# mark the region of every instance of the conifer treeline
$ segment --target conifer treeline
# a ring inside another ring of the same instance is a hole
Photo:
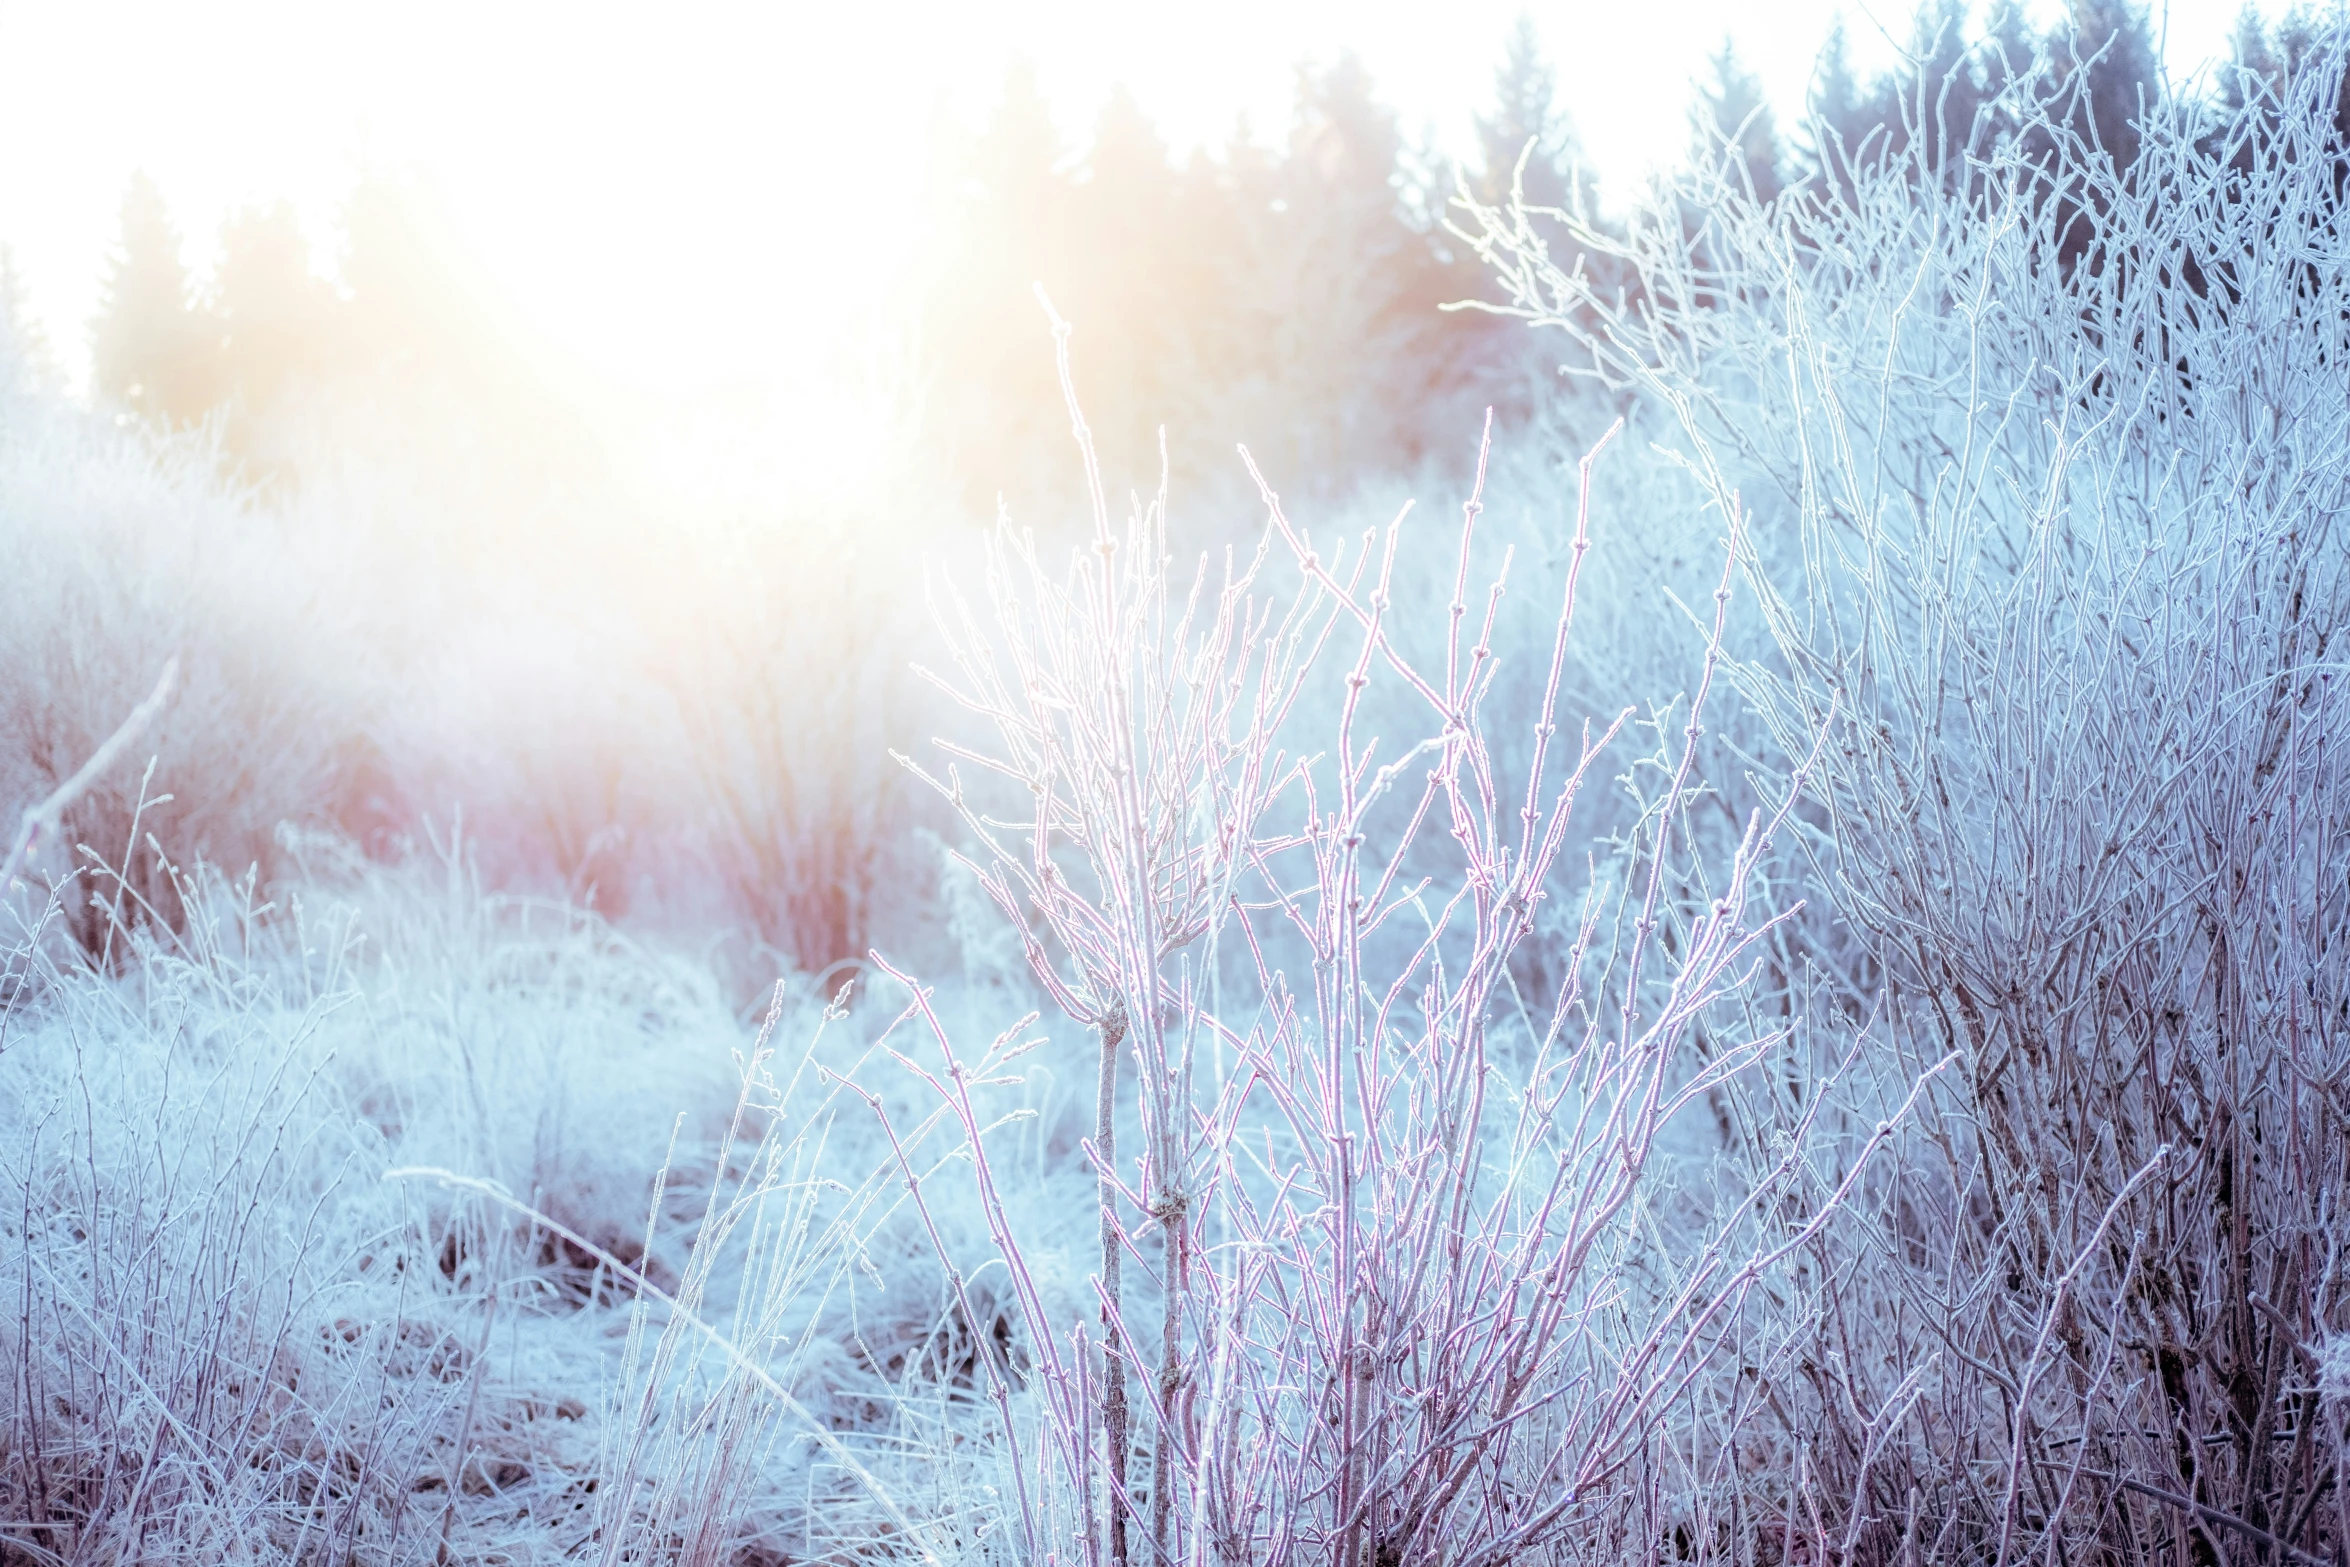
[[[1114,470],[1147,471],[1152,427],[1164,424],[1207,463],[1227,462],[1233,440],[1246,440],[1284,484],[1398,471],[1430,452],[1455,453],[1481,405],[1519,414],[1542,405],[1556,367],[1515,323],[1437,306],[1488,293],[1487,282],[1443,222],[1456,190],[1498,206],[1519,178],[1529,207],[1572,206],[1579,196],[1572,116],[1528,18],[1511,31],[1471,156],[1454,165],[1403,137],[1357,61],[1301,71],[1287,137],[1269,147],[1240,132],[1226,146],[1173,160],[1131,101],[1115,94],[1083,150],[1062,145],[1029,74],[1015,69],[995,118],[950,161],[937,195],[936,275],[927,317],[931,444],[976,493],[1058,455],[1067,432],[1030,283],[1041,282],[1078,330],[1078,387]],[[1827,41],[1803,123],[1791,136],[1776,123],[1760,83],[1725,42],[1692,101],[1690,158],[1717,165],[1758,200],[1834,200],[1864,162],[1902,159],[1954,181],[2014,128],[1986,108],[2013,86],[2067,109],[2080,134],[2126,171],[2137,155],[2136,121],[2168,93],[2148,12],[2127,0],[2077,0],[2053,26],[2036,30],[2016,0],[1993,0],[1971,31],[1967,0],[1924,0],[1902,65],[1866,81],[1851,70],[1841,29]],[[2318,19],[2296,10],[2273,33],[2248,9],[2214,85],[2231,105],[2275,82],[2315,45]]]
[[[1537,407],[1554,370],[1511,322],[1437,307],[1487,291],[1476,262],[1444,228],[1445,205],[1461,187],[1487,202],[1506,201],[1515,172],[1530,206],[1570,205],[1577,161],[1570,114],[1528,18],[1511,31],[1470,157],[1453,164],[1408,138],[1357,59],[1299,69],[1290,126],[1269,146],[1240,128],[1225,145],[1176,158],[1131,97],[1113,92],[1082,149],[1063,143],[1030,70],[1017,66],[985,127],[935,137],[920,318],[917,426],[924,451],[974,504],[1058,468],[1068,433],[1034,284],[1076,325],[1079,387],[1113,475],[1138,478],[1155,465],[1154,430],[1172,430],[1178,465],[1227,464],[1232,441],[1245,439],[1284,483],[1406,470],[1432,448],[1451,453],[1478,406]],[[459,310],[398,186],[364,186],[349,208],[349,255],[338,287],[316,276],[290,206],[251,209],[229,220],[209,289],[193,287],[159,192],[142,177],[131,186],[94,345],[97,390],[129,410],[182,423],[221,408],[257,411],[307,379],[428,357],[462,363],[482,323]],[[1908,157],[1955,178],[1999,131],[1981,109],[2023,71],[2073,98],[2085,132],[2126,168],[2136,149],[2135,118],[2165,92],[2147,13],[2123,0],[2076,0],[2067,19],[2036,32],[2015,0],[1997,0],[1971,33],[1965,0],[1926,0],[1906,64],[1869,82],[1854,77],[1840,32],[1827,41],[1804,126],[1791,138],[1776,125],[1759,83],[1725,44],[1692,103],[1692,157],[1721,160],[1760,198],[1832,199],[1860,159]],[[2317,25],[2299,12],[2272,33],[2248,10],[2217,86],[2232,103],[2276,78],[2311,46]]]
[[[977,135],[945,142],[934,167],[932,264],[922,327],[930,443],[979,502],[1017,472],[1048,470],[1066,447],[1067,427],[1034,284],[1074,326],[1078,386],[1109,468],[1139,479],[1154,462],[1154,429],[1169,428],[1176,462],[1226,463],[1239,439],[1287,481],[1322,474],[1390,473],[1417,460],[1431,435],[1458,436],[1437,413],[1500,397],[1524,360],[1513,333],[1487,317],[1441,313],[1439,306],[1480,292],[1479,267],[1441,226],[1457,170],[1406,137],[1359,60],[1347,57],[1298,71],[1291,125],[1270,147],[1240,128],[1227,144],[1176,159],[1125,92],[1112,93],[1082,150],[1063,144],[1029,70],[1015,66],[995,114]],[[1510,172],[1528,142],[1527,199],[1564,201],[1574,156],[1571,133],[1529,21],[1512,33],[1469,177],[1486,194],[1506,194]]]
[[[472,392],[480,402],[510,391],[516,372],[498,305],[426,189],[408,180],[377,175],[360,182],[342,209],[341,260],[329,276],[316,265],[296,209],[286,200],[239,209],[225,221],[211,275],[201,285],[191,272],[163,194],[151,178],[140,172],[127,188],[91,340],[93,389],[100,398],[133,415],[178,428],[220,417],[230,452],[245,457],[256,423],[293,394],[316,391],[323,382],[386,376],[426,376],[440,389]]]

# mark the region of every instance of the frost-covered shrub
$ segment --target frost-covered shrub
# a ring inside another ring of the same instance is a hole
[[[1776,651],[1738,671],[1782,773],[1812,758],[1819,805],[1804,840],[1825,913],[1805,954],[1858,996],[1883,995],[1897,1062],[1959,1062],[1900,1168],[1823,1241],[1807,1310],[1822,1326],[1801,1378],[1774,1388],[1788,1432],[1787,1529],[1826,1549],[2016,1560],[2039,1551],[2115,1560],[2260,1551],[2339,1552],[2339,1454],[2315,1393],[2315,1346],[2343,1330],[2339,1198],[2350,1129],[2336,1085],[2350,1066],[2350,783],[2341,636],[2350,628],[2350,409],[2341,396],[2350,292],[2335,108],[2344,78],[2340,40],[2234,113],[2178,102],[2148,107],[2126,172],[2078,136],[2065,101],[2028,82],[1986,112],[2008,130],[1955,194],[1908,161],[1866,163],[1846,192],[1794,192],[1767,209],[1702,176],[1623,237],[1575,227],[1630,266],[1635,289],[1607,299],[1549,264],[1521,216],[1472,210],[1469,223],[1527,316],[1579,335],[1593,369],[1673,413],[1686,462],[1722,510],[1748,514],[1749,575],[1768,613]]]
[[[709,531],[683,579],[659,660],[684,736],[677,798],[693,803],[702,860],[723,892],[723,907],[792,965],[811,976],[861,960],[883,930],[903,938],[907,881],[929,882],[931,868],[907,850],[910,824],[902,783],[879,766],[911,704],[910,653],[920,616],[917,572],[902,528],[783,525],[740,525]]]
[[[114,427],[39,394],[21,399],[0,429],[0,584],[0,806],[10,821],[70,777],[150,691],[173,658],[180,672],[171,702],[129,755],[76,801],[29,869],[60,889],[69,936],[95,958],[126,928],[179,923],[180,891],[166,862],[275,869],[280,824],[323,819],[333,808],[339,771],[362,727],[366,691],[350,622],[308,563],[316,541],[304,539],[298,521],[248,504],[217,477],[212,449],[199,438],[162,439]]]
[[[982,1090],[1020,1081],[1021,1031],[966,1046],[918,988],[902,1057],[953,1110],[1024,1333],[985,1360],[1009,1491],[994,1553],[1009,1559],[1411,1562],[1568,1560],[1585,1541],[1637,1538],[1655,1515],[1638,1477],[1682,1442],[1690,1399],[1746,1318],[1748,1296],[1833,1216],[1844,1188],[1818,1185],[1804,1126],[1694,1227],[1655,1233],[1659,1156],[1677,1120],[1787,1042],[1777,1021],[1738,1017],[1739,995],[1776,917],[1749,904],[1753,867],[1785,822],[1785,807],[1750,817],[1705,903],[1672,908],[1696,876],[1683,823],[1730,591],[1719,565],[1698,675],[1664,756],[1665,782],[1607,886],[1582,888],[1574,946],[1545,993],[1519,992],[1512,963],[1585,836],[1573,811],[1630,717],[1564,729],[1562,687],[1586,548],[1592,453],[1561,568],[1539,582],[1549,625],[1531,701],[1495,706],[1499,584],[1472,578],[1478,494],[1449,543],[1449,593],[1432,601],[1397,575],[1400,525],[1353,540],[1299,529],[1267,488],[1268,537],[1177,576],[1161,495],[1114,528],[1074,393],[1069,394],[1093,504],[1094,538],[1060,565],[1033,536],[1001,527],[988,557],[986,619],[950,599],[951,692],[990,732],[981,745],[946,742],[933,782],[965,824],[969,859],[1054,1006],[1098,1041],[1091,1298],[1075,1311],[1036,1275],[1020,1193],[998,1164]],[[1780,1233],[1745,1221],[1746,1209],[1805,1216]],[[901,1154],[917,1201],[937,1179]]]

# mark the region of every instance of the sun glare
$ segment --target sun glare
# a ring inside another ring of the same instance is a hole
[[[1178,10],[1051,3],[890,8],[697,4],[659,8],[501,4],[330,5],[240,0],[220,5],[12,3],[0,9],[0,142],[44,150],[0,168],[0,238],[62,370],[78,383],[121,192],[135,170],[154,176],[200,274],[222,220],[244,204],[292,201],[322,273],[333,270],[340,207],[370,170],[421,176],[435,186],[464,245],[569,368],[630,399],[718,409],[738,429],[747,404],[827,454],[853,447],[858,422],[825,387],[844,356],[872,358],[875,322],[897,331],[925,235],[923,209],[937,137],[984,122],[1013,60],[1029,60],[1069,145],[1082,147],[1106,94],[1122,85],[1175,151],[1284,135],[1296,64],[1358,53],[1410,137],[1457,151],[1467,143],[1516,0],[1478,0],[1443,10],[1221,0]],[[1688,0],[1658,8],[1570,5],[1535,12],[1584,159],[1617,197],[1681,152],[1690,84],[1725,37],[1761,76],[1785,119],[1802,100],[1835,0],[1791,0],[1768,8]],[[2175,62],[2215,56],[2231,10],[2224,0],[2200,0],[2166,15]],[[1856,62],[1883,65],[1909,23],[1856,3],[1841,15]]]

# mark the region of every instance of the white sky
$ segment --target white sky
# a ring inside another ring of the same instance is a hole
[[[1285,128],[1294,63],[1354,48],[1407,124],[1462,145],[1522,1],[1200,0],[1181,6],[1110,0],[871,4],[528,4],[513,0],[0,0],[0,230],[60,361],[77,378],[86,371],[87,327],[125,183],[141,167],[159,180],[198,268],[209,263],[222,218],[239,203],[291,196],[322,240],[362,163],[426,171],[480,258],[554,342],[621,386],[679,399],[774,385],[806,358],[811,319],[877,308],[906,239],[934,102],[976,123],[1016,53],[1032,59],[1074,142],[1114,82],[1125,84],[1175,144],[1221,139],[1244,109],[1264,140]],[[1556,0],[1533,8],[1585,149],[1602,178],[1621,186],[1682,147],[1690,83],[1727,33],[1785,107],[1798,104],[1831,20],[1843,10],[1858,64],[1881,64],[1910,29],[1908,5],[1880,1]],[[2239,0],[2172,0],[2166,24],[2174,76],[2220,54]]]

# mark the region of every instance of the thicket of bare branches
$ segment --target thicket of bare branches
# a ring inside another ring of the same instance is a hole
[[[1782,1126],[1781,1158],[1720,1202],[1729,1219],[1648,1246],[1644,1203],[1673,1121],[1789,1042],[1783,1028],[1742,1033],[1729,1008],[1783,912],[1750,905],[1752,876],[1794,800],[1753,816],[1703,902],[1683,820],[1732,586],[1725,561],[1701,685],[1678,705],[1663,787],[1607,888],[1568,886],[1579,792],[1615,755],[1633,709],[1567,737],[1557,723],[1589,517],[1591,453],[1536,706],[1492,714],[1500,579],[1479,590],[1470,569],[1481,496],[1467,502],[1448,600],[1409,653],[1394,621],[1402,519],[1357,541],[1312,538],[1264,491],[1270,526],[1254,557],[1174,577],[1161,497],[1113,529],[1080,415],[1095,521],[1093,541],[1056,572],[1028,536],[1003,531],[990,563],[993,627],[954,615],[955,693],[996,735],[936,782],[974,835],[974,863],[1054,1003],[1100,1039],[1098,1114],[1088,1150],[1101,1226],[1093,1319],[1064,1317],[1031,1276],[1014,1200],[990,1168],[976,1087],[1006,1081],[1016,1031],[971,1060],[920,989],[908,1014],[929,1037],[901,1057],[951,1105],[968,1141],[994,1247],[1016,1285],[1026,1354],[987,1362],[1020,1514],[1011,1552],[1022,1560],[1383,1563],[1554,1559],[1596,1539],[1636,1540],[1653,1525],[1636,1476],[1686,1439],[1687,1390],[1712,1373],[1757,1284],[1822,1231],[1866,1161],[1818,1192],[1808,1125]],[[1523,995],[1512,968],[1543,901],[1565,895],[1582,905],[1552,990]],[[1404,733],[1373,732],[1363,701],[1374,684],[1396,688]],[[1749,1205],[1807,1214],[1778,1234],[1742,1222]],[[1033,1432],[1014,1415],[1016,1379],[1036,1393]],[[1489,736],[1526,730],[1506,768]],[[1141,1158],[1119,1155],[1125,1125],[1141,1130]],[[982,773],[1011,782],[1001,817]],[[1306,702],[1319,660],[1338,676]],[[1295,586],[1268,588],[1282,551]]]
[[[2350,350],[2350,240],[2343,235],[2339,41],[2237,111],[2149,110],[2126,173],[2089,140],[2066,102],[2013,93],[1994,107],[2012,126],[1954,195],[1909,159],[1863,161],[1849,192],[1758,206],[1718,179],[1681,193],[1702,227],[1657,219],[1618,237],[1569,221],[1637,281],[1607,298],[1549,262],[1521,215],[1473,209],[1468,229],[1505,276],[1516,311],[1579,339],[1588,369],[1671,408],[1689,467],[1721,509],[1749,516],[1747,563],[1776,647],[1736,675],[1777,738],[1780,768],[1818,758],[1803,840],[1823,904],[1867,938],[1852,988],[1883,994],[1897,1063],[1959,1055],[1892,1172],[1817,1241],[1816,1344],[1783,1413],[1799,1523],[1815,1559],[2335,1561],[2344,1548],[2345,1431],[2320,1369],[2350,1323],[2340,1202],[2350,1186],[2350,808],[2341,635],[2350,606],[2344,370]]]

